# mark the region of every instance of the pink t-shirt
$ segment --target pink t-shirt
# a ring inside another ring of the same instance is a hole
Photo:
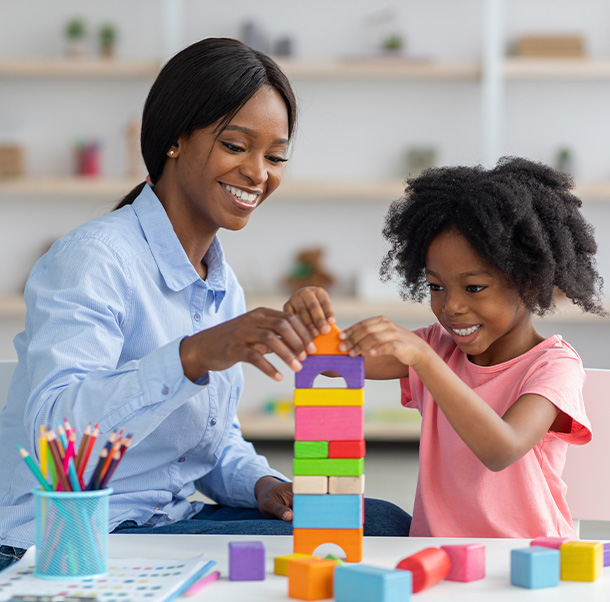
[[[576,537],[565,496],[566,486],[561,477],[569,444],[585,444],[591,440],[590,424],[585,412],[582,391],[585,375],[580,358],[574,349],[558,335],[553,335],[522,355],[504,363],[491,366],[479,366],[471,363],[440,324],[436,323],[414,332],[427,341],[453,371],[501,416],[522,395],[531,393],[543,396],[573,419],[570,433],[547,432],[543,439],[519,460],[500,472],[488,470],[456,433],[415,372],[411,369],[409,378],[401,379],[402,404],[419,410],[422,415],[418,480],[411,530],[413,536],[514,538],[557,537]]]

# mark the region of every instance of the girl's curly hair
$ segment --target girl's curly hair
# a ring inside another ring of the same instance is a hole
[[[602,279],[596,269],[595,254],[597,250],[593,228],[580,213],[582,202],[572,194],[573,182],[571,177],[540,163],[517,157],[502,157],[494,168],[458,166],[427,169],[418,177],[408,179],[404,197],[392,203],[385,220],[383,234],[392,246],[383,260],[380,272],[383,280],[388,281],[395,270],[399,274],[402,298],[422,301],[427,295],[428,289],[425,274],[426,254],[431,241],[442,232],[453,229],[463,235],[483,260],[506,275],[527,307],[541,316],[554,308],[553,292],[556,287],[584,311],[605,315],[601,300]]]

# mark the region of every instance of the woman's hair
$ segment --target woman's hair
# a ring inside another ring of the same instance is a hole
[[[152,86],[145,103],[142,120],[141,139],[142,155],[151,180],[154,185],[161,176],[168,151],[177,141],[180,136],[187,136],[194,131],[218,123],[218,133],[262,86],[268,85],[275,89],[284,99],[288,114],[289,137],[294,132],[297,110],[295,96],[289,81],[277,64],[267,56],[234,39],[224,38],[208,38],[191,45],[174,56],[162,69]],[[134,201],[145,186],[141,183],[117,204],[117,209]]]
[[[516,157],[502,157],[494,168],[457,166],[428,169],[416,178],[408,179],[404,196],[392,204],[386,217],[383,234],[392,246],[382,262],[381,279],[389,280],[394,270],[399,274],[402,298],[423,301],[428,291],[425,270],[427,251],[432,240],[443,232],[454,230],[461,234],[487,264],[504,273],[525,304],[533,312],[542,315],[555,308],[553,296],[555,286],[583,310],[603,315],[604,310],[600,300],[603,281],[597,272],[594,256],[597,250],[593,229],[580,212],[582,202],[571,193],[573,178],[543,164]]]

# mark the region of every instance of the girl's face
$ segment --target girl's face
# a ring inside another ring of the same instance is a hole
[[[483,261],[464,237],[456,231],[447,231],[437,236],[429,246],[426,257],[426,273],[431,295],[431,308],[440,323],[452,337],[460,349],[467,354],[473,363],[485,366],[499,364],[525,353],[543,339],[535,332],[531,319],[531,313],[524,305],[516,291],[511,287],[503,274]]]
[[[219,228],[238,230],[245,226],[253,212],[280,184],[288,147],[288,114],[284,100],[276,90],[265,85],[248,101],[218,135],[213,126],[197,130],[187,137],[182,136],[170,151],[165,168],[173,169],[171,190],[164,189],[163,203],[174,225],[196,231],[197,235],[206,234],[214,235]]]

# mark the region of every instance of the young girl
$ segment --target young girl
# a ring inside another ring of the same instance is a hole
[[[592,229],[579,212],[581,202],[571,194],[571,178],[546,166],[519,158],[503,158],[493,170],[479,167],[449,167],[429,170],[408,182],[405,196],[391,206],[383,234],[392,245],[381,267],[386,280],[394,269],[401,277],[403,297],[420,301],[429,293],[431,306],[438,323],[412,332],[382,316],[367,319],[344,330],[342,347],[352,355],[365,354],[366,377],[376,379],[400,379],[403,405],[421,411],[420,469],[411,532],[415,536],[532,538],[538,536],[575,537],[561,474],[569,444],[585,444],[592,438],[582,398],[584,372],[578,353],[557,334],[545,339],[533,327],[532,314],[543,315],[554,308],[554,292],[557,288],[585,311],[604,314],[599,300],[602,282],[593,264],[596,250]],[[327,295],[319,289],[302,289],[284,307],[300,316],[313,332],[324,331],[334,318]]]

